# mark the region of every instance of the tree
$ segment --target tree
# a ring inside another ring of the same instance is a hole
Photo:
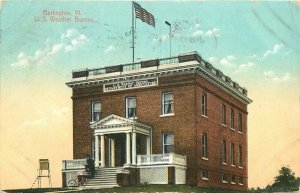
[[[295,177],[295,173],[287,166],[288,167],[283,166],[279,171],[279,175],[275,177],[275,181],[272,185],[265,189],[270,189],[267,191],[295,191],[299,189],[299,178],[297,178]]]

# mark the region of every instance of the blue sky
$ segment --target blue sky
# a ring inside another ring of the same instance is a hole
[[[117,64],[130,63],[132,59],[131,40],[131,29],[132,5],[130,1],[74,1],[4,1],[0,17],[1,25],[1,47],[0,51],[1,73],[1,103],[0,158],[8,172],[0,174],[4,180],[0,181],[0,187],[26,187],[30,185],[36,168],[33,163],[42,155],[53,160],[55,167],[54,175],[54,184],[60,185],[60,163],[62,159],[72,159],[71,151],[72,117],[71,89],[64,84],[71,80],[71,71],[75,69],[94,68]],[[136,21],[136,61],[169,56],[169,27],[163,22],[168,21],[172,24],[172,55],[176,56],[179,52],[198,51],[204,59],[209,61],[217,68],[248,89],[249,97],[254,101],[249,107],[249,186],[264,186],[272,182],[275,173],[282,164],[289,165],[300,175],[299,154],[295,154],[299,149],[300,102],[300,15],[299,2],[283,1],[278,2],[262,1],[227,2],[211,1],[178,1],[174,2],[138,1],[140,5],[155,16],[156,22],[155,28],[139,20]],[[92,18],[94,22],[70,23],[50,22],[36,22],[34,18],[43,16],[43,10],[70,11],[75,18],[75,10],[80,10],[82,18]],[[46,151],[35,144],[40,141],[41,143],[47,141],[56,151]],[[24,180],[18,182],[10,181],[10,175],[23,175]],[[8,159],[1,159],[1,155],[11,154]],[[23,159],[23,163],[31,163],[22,166],[17,161]],[[260,175],[263,169],[267,175]],[[282,148],[293,146],[287,150]]]
[[[299,8],[296,4],[289,2],[240,2],[234,3],[228,2],[139,2],[143,7],[153,14],[156,19],[156,29],[138,20],[136,22],[136,60],[165,57],[169,56],[169,45],[168,26],[164,24],[165,19],[172,24],[172,55],[176,55],[181,52],[196,50],[207,60],[211,57],[211,62],[217,67],[223,58],[235,63],[234,67],[239,69],[239,65],[244,64],[244,68],[254,68],[264,71],[268,71],[268,63],[272,63],[274,73],[287,69],[299,70],[299,66],[295,67],[295,63],[299,62],[298,54],[300,50],[299,40],[300,36],[299,31],[300,24],[299,15]],[[4,3],[1,17],[2,25],[2,48],[1,52],[4,57],[1,63],[9,71],[23,66],[21,64],[11,68],[14,63],[18,62],[18,56],[34,56],[35,52],[44,49],[47,40],[50,47],[65,43],[72,43],[60,38],[70,30],[74,31],[70,41],[82,35],[83,39],[73,51],[63,52],[63,48],[46,58],[47,62],[60,68],[66,73],[75,68],[91,68],[122,63],[131,62],[131,36],[129,35],[131,24],[131,2],[56,2],[19,2],[9,1]],[[34,22],[34,16],[41,16],[44,9],[58,11],[62,10],[69,11],[80,10],[83,17],[93,18],[96,22],[88,23],[82,23]],[[25,67],[32,67],[38,64],[38,61],[33,60]],[[223,60],[222,64],[226,65],[226,61]],[[43,68],[48,68],[43,63]],[[283,68],[282,62],[286,63]]]

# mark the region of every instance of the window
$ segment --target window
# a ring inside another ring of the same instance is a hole
[[[242,132],[242,115],[240,112],[238,115],[238,131],[241,132]]]
[[[207,135],[208,134],[204,133],[203,132],[201,141],[202,143],[202,158],[207,158]]]
[[[174,135],[170,133],[164,133],[163,136],[163,153],[172,153],[174,150]]]
[[[230,155],[231,165],[234,166],[235,165],[234,154],[234,145],[235,144],[231,143],[230,150]]]
[[[126,97],[126,118],[132,118],[136,116],[136,97]]]
[[[205,116],[207,116],[207,95],[204,93],[202,93],[201,96],[201,114]]]
[[[101,103],[99,101],[95,101],[93,102],[92,103],[92,116],[91,118],[92,122],[99,121],[101,118]]]
[[[202,170],[202,179],[206,179],[207,181],[208,177],[208,170]]]
[[[222,181],[223,183],[227,183],[228,182],[227,178],[227,174],[222,173],[221,176]]]
[[[226,108],[224,104],[222,104],[221,113],[221,124],[226,125]]]
[[[222,163],[226,163],[226,140],[223,140],[222,143],[222,148],[221,146],[222,150],[221,148],[222,152],[221,154],[223,155],[221,155],[222,159]]]
[[[239,167],[242,167],[242,147],[240,144],[238,147],[238,163]]]
[[[174,112],[174,98],[173,93],[163,93],[162,98],[162,112],[163,116],[165,114],[173,114]]]
[[[231,177],[231,183],[233,184],[237,183],[235,181],[235,176],[233,174]]]
[[[238,177],[238,183],[241,185],[243,185],[243,177]]]
[[[234,111],[235,110],[231,109],[230,123],[230,128],[233,129],[234,129]]]

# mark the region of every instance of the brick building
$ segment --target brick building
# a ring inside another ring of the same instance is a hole
[[[90,179],[88,185],[93,186],[105,186],[124,185],[142,183],[165,184],[169,183],[180,184],[190,184],[202,187],[210,187],[226,189],[246,190],[248,178],[247,169],[247,105],[252,102],[247,96],[247,90],[239,85],[203,59],[197,52],[182,53],[175,57],[143,61],[137,63],[112,66],[102,68],[73,71],[72,81],[66,84],[72,88],[73,112],[73,160],[63,160],[63,176],[65,186],[75,176],[74,171],[82,170],[87,153],[95,158],[96,174],[95,179]]]

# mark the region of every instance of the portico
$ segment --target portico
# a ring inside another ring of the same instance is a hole
[[[90,127],[94,129],[95,143],[95,167],[115,167],[117,161],[119,166],[136,166],[137,162],[137,154],[143,154],[150,155],[152,152],[151,142],[152,136],[152,128],[149,126],[138,122],[134,119],[129,119],[112,114],[98,121],[91,124]],[[125,146],[124,151],[122,146]],[[120,148],[116,148],[117,145]],[[118,152],[115,150],[118,149]]]

